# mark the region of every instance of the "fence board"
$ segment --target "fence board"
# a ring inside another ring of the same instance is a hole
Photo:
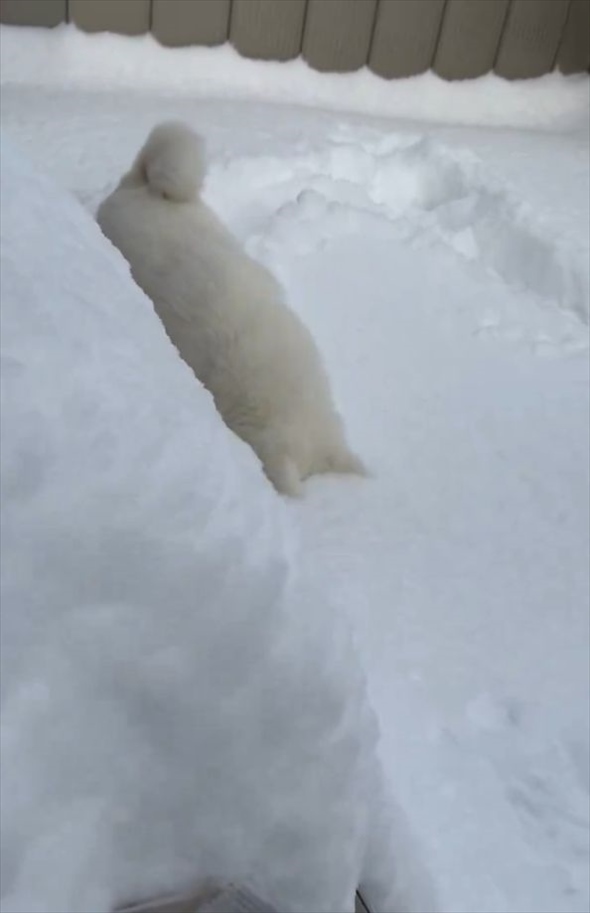
[[[375,73],[386,78],[403,78],[421,73],[431,68],[446,0],[380,0],[377,11],[375,27],[371,49],[370,66]]]
[[[66,20],[66,0],[0,0],[0,20],[3,24],[44,27],[53,27]]]
[[[229,37],[244,56],[284,60],[296,57],[300,49],[311,66],[320,71],[352,72],[368,63],[373,71],[386,78],[400,78],[420,73],[432,66],[445,79],[472,78],[492,69],[496,42],[495,71],[507,78],[531,78],[551,71],[556,64],[566,73],[587,71],[590,66],[590,0],[232,0],[144,0],[0,0],[0,22],[17,25],[54,26],[70,18],[82,30],[143,34],[150,28],[162,43],[173,46],[222,44]]]
[[[572,0],[562,42],[558,55],[558,64],[563,73],[581,72],[590,69],[590,0]]]
[[[501,37],[509,6],[509,0],[449,0],[446,7],[434,63],[434,70],[440,77],[451,80],[479,77],[493,69],[497,54]]]
[[[74,22],[79,28],[87,32],[107,31],[130,35],[142,34],[148,31],[150,27],[150,0],[97,0],[69,0],[68,8],[70,21]]]
[[[501,42],[495,69],[498,74],[509,79],[529,78],[539,76],[551,71],[553,68],[568,12],[569,0],[512,0]]]
[[[357,70],[366,64],[368,60],[377,4],[377,0],[308,0],[308,5],[303,40],[303,56],[313,68],[320,71],[345,72]]]
[[[231,17],[230,40],[241,54],[247,57],[280,60],[288,60],[296,57],[301,53],[303,29],[306,11],[306,0],[281,0],[278,4],[266,0],[233,0]]]
[[[177,47],[192,45],[212,46],[223,44],[227,39],[229,30],[230,0],[153,0],[152,13],[152,30],[156,38],[164,45]]]

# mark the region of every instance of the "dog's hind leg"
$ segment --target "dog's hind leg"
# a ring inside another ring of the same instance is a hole
[[[274,459],[268,459],[263,462],[263,468],[266,475],[269,480],[278,492],[287,496],[294,498],[301,497],[302,493],[302,487],[300,475],[293,460],[285,456]]]
[[[315,472],[322,473],[347,474],[368,477],[369,475],[367,468],[361,459],[344,445],[331,451],[321,462]]]
[[[266,438],[253,443],[253,448],[260,459],[266,476],[277,491],[281,494],[294,498],[301,497],[302,490],[301,474],[293,458],[288,455],[284,447],[273,439]]]

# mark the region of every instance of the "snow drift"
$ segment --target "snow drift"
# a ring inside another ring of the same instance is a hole
[[[109,911],[115,905],[186,886],[205,876],[243,880],[282,910],[342,911],[352,909],[355,886],[366,879],[386,907],[425,910],[424,899],[401,882],[411,876],[411,859],[398,871],[389,854],[388,818],[375,753],[375,726],[347,627],[333,612],[329,595],[312,588],[298,571],[295,534],[251,451],[225,428],[209,397],[170,345],[147,299],[132,282],[126,264],[75,200],[34,172],[9,143],[2,140],[1,376],[2,618],[1,662],[2,740],[2,910],[7,911]]]
[[[255,60],[244,58],[230,43],[217,47],[164,47],[150,34],[130,37],[108,33],[87,34],[68,23],[51,29],[0,26],[0,79],[13,84],[69,88],[74,85],[101,90],[124,87],[134,92],[169,92],[172,99],[192,97],[256,99],[374,116],[443,123],[506,126],[552,130],[583,128],[587,120],[590,83],[584,74],[564,75],[556,71],[539,78],[511,81],[490,73],[473,80],[446,81],[430,71],[404,79],[386,80],[366,68],[350,73],[324,73],[313,70],[302,57],[289,61]]]

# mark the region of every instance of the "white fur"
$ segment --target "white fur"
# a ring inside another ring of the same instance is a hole
[[[225,423],[256,451],[268,477],[278,491],[293,496],[300,494],[302,480],[315,473],[334,472],[365,473],[361,461],[349,450],[318,351],[306,327],[285,304],[279,284],[263,266],[249,257],[199,196],[205,169],[202,140],[183,124],[166,123],[154,128],[132,167],[98,211],[98,221],[104,233],[129,261],[135,280],[151,298],[169,336],[182,357],[212,394]]]

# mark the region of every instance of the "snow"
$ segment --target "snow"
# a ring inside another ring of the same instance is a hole
[[[339,702],[349,701],[359,757],[346,782],[369,783],[370,736],[352,647],[339,645],[351,620],[380,727],[379,754],[389,785],[418,843],[409,860],[425,862],[436,886],[439,910],[454,913],[582,913],[589,906],[589,453],[588,330],[590,257],[588,79],[557,76],[510,87],[491,78],[464,86],[443,86],[431,76],[388,86],[388,110],[368,74],[320,79],[297,62],[284,69],[236,59],[229,50],[165,52],[148,39],[87,38],[64,28],[53,34],[3,29],[3,127],[38,164],[93,211],[130,162],[151,126],[165,117],[182,117],[207,137],[211,163],[204,194],[252,253],[274,268],[322,349],[354,445],[373,470],[372,480],[317,479],[309,483],[303,503],[278,505],[265,488],[253,459],[210,418],[210,432],[223,441],[223,471],[199,461],[204,486],[240,491],[239,529],[257,532],[239,547],[253,550],[277,557],[277,524],[293,552],[282,597],[297,603],[282,630],[296,677],[304,655],[315,655],[315,682],[328,667]],[[128,312],[125,350],[137,333],[138,293],[121,287],[112,314]],[[365,112],[438,120],[438,124],[362,118],[352,113],[366,90]],[[152,498],[169,497],[171,472],[154,459]],[[75,822],[91,821],[94,809],[82,805],[75,817],[62,810],[65,847]],[[106,616],[101,643],[128,645],[128,636]],[[300,103],[332,104],[340,113],[274,104],[285,90]],[[162,392],[160,371],[148,388],[155,401],[170,402],[172,364]],[[283,669],[268,660],[263,673],[281,700]],[[146,889],[157,882],[148,859],[137,860],[136,877]],[[391,909],[377,874],[367,896],[382,911]],[[160,861],[169,879],[190,877],[171,854]],[[246,601],[266,644],[275,636],[263,627],[276,608],[260,614]],[[171,442],[169,464],[189,474],[183,454]],[[191,667],[183,673],[210,689],[211,663],[202,674]],[[69,864],[85,873],[87,847],[74,835],[80,853]],[[296,580],[318,595],[309,605],[297,596]],[[378,827],[369,857],[373,863],[385,849]],[[105,355],[102,348],[91,379],[98,389]],[[500,124],[543,127],[543,132],[497,129]],[[168,818],[177,810],[174,791],[163,798]],[[180,848],[191,826],[180,812]],[[228,627],[242,610],[227,600]],[[152,639],[173,636],[155,620]],[[456,126],[476,118],[496,129]],[[187,398],[206,399],[184,379]],[[255,726],[256,714],[244,694],[244,709]],[[57,649],[64,638],[59,624],[51,638]],[[107,294],[107,267],[95,285]],[[265,796],[280,803],[281,791],[268,787]],[[214,628],[207,633],[217,643],[228,633]],[[23,415],[17,433],[27,440],[28,426]],[[145,760],[138,760],[146,783],[152,783]],[[298,896],[293,908],[316,909]],[[272,864],[286,864],[278,846]],[[197,712],[208,713],[206,691]],[[118,728],[105,716],[102,731]],[[30,810],[19,814],[38,828]],[[403,851],[398,833],[393,856]]]
[[[151,305],[132,283],[127,266],[75,199],[32,171],[18,150],[3,138],[1,153],[2,242],[1,278],[2,562],[1,704],[2,910],[89,913],[183,887],[203,878],[255,880],[259,895],[283,910],[352,910],[355,887],[364,878],[386,897],[405,890],[402,877],[394,887],[377,870],[391,855],[388,803],[375,750],[375,723],[346,619],[337,612],[328,588],[315,585],[299,568],[296,531],[279,497],[270,489],[252,452],[225,428],[210,399],[168,341]],[[418,894],[407,907],[422,909]],[[393,827],[405,827],[397,813]]]
[[[491,73],[475,80],[450,83],[430,72],[406,79],[392,81],[381,78],[366,68],[350,74],[328,74],[316,72],[301,58],[286,62],[251,60],[242,57],[229,43],[217,48],[200,47],[166,48],[150,34],[132,39],[110,34],[87,35],[68,24],[49,30],[2,26],[0,32],[0,61],[3,82],[68,89],[73,83],[82,88],[122,88],[137,91],[165,91],[187,97],[236,97],[297,104],[371,115],[435,122],[560,129],[577,125],[585,121],[590,96],[587,77],[580,75],[566,76],[556,71],[541,78],[514,84]]]

